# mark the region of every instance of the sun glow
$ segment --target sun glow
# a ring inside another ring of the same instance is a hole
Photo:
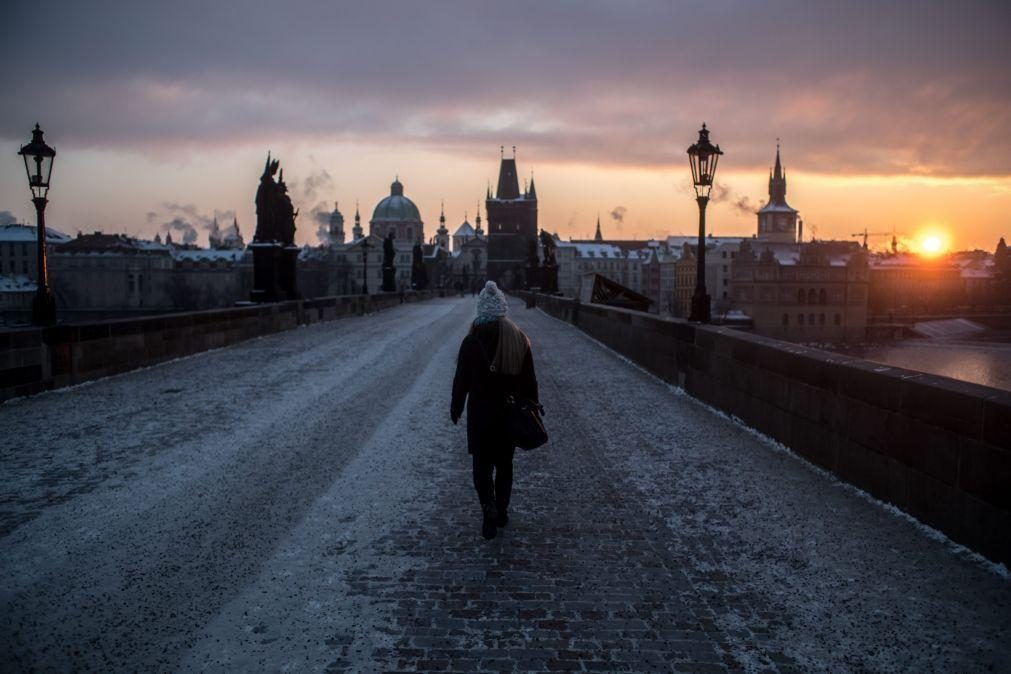
[[[940,255],[946,251],[948,247],[947,238],[946,234],[935,230],[922,232],[917,238],[919,253],[924,256],[929,257],[935,257]]]

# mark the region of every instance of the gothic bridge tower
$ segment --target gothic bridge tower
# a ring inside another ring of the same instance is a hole
[[[538,233],[536,188],[532,177],[527,191],[520,193],[514,146],[512,158],[505,158],[503,149],[496,193],[493,197],[489,186],[486,202],[486,209],[488,232],[488,250],[487,271],[488,279],[496,281],[503,288],[522,288],[526,283],[526,266],[531,249],[536,250]]]

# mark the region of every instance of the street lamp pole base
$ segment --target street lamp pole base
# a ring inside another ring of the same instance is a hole
[[[694,322],[709,323],[711,318],[710,311],[710,296],[703,291],[697,291],[692,298],[691,311],[689,320]]]
[[[56,306],[55,299],[49,287],[43,284],[38,290],[33,299],[32,308],[32,324],[35,326],[51,326],[56,324]]]

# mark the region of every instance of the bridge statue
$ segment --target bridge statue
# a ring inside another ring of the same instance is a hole
[[[553,236],[543,229],[539,235],[542,246],[542,253],[543,263],[541,271],[541,288],[544,293],[554,293],[558,292],[558,266],[556,256],[556,242]]]
[[[393,237],[393,233],[391,230],[383,241],[383,250],[384,254],[382,270],[383,278],[381,289],[384,292],[394,292],[396,289],[396,282],[395,277],[396,273],[395,264],[395,250]]]
[[[254,237],[249,247],[253,251],[254,278],[251,300],[255,302],[270,302],[297,299],[299,295],[297,288],[297,263],[299,248],[294,244],[295,222],[298,212],[294,207],[283,179],[283,170],[278,175],[279,161],[272,159],[269,152],[255,197],[257,221]],[[273,179],[276,173],[279,180]]]

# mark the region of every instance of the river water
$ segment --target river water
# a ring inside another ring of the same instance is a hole
[[[941,375],[1005,390],[1011,391],[1011,335],[1007,341],[945,340],[916,339],[886,344],[868,345],[840,350],[844,353],[889,365]]]

